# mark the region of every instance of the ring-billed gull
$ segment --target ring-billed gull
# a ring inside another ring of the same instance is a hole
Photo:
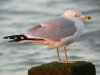
[[[84,16],[79,12],[75,10],[70,10],[66,11],[63,15],[53,18],[38,25],[34,27],[27,30],[26,31],[25,33],[18,35],[5,36],[4,39],[11,39],[10,42],[30,42],[34,44],[43,45],[48,45],[52,47],[55,47],[56,49],[57,54],[58,58],[58,63],[62,63],[61,62],[59,54],[59,47],[64,46],[64,52],[66,59],[65,63],[66,61],[66,63],[70,63],[67,57],[66,48],[65,46],[70,44],[76,40],[78,38],[79,38],[82,33],[84,29],[84,25],[82,20],[89,20],[92,18],[89,16]]]

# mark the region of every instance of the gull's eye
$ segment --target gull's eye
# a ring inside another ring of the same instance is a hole
[[[75,15],[75,17],[78,17],[78,15]]]

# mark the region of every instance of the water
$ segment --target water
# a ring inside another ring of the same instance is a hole
[[[59,0],[41,0],[43,1],[37,0],[0,0],[0,36],[1,38],[6,35],[17,34],[19,34],[25,31],[25,29],[29,28],[35,25],[37,25],[43,21],[44,21],[53,17],[56,16],[63,14],[66,10],[74,8],[72,9],[75,9],[80,10],[83,14],[92,16],[93,17],[92,22],[85,23],[85,29],[83,34],[81,38],[74,43],[69,46],[68,47],[68,55],[71,61],[72,60],[78,60],[82,61],[82,60],[91,62],[95,64],[96,65],[97,75],[99,75],[100,71],[100,56],[99,58],[100,52],[100,0]],[[34,46],[30,44],[22,44],[10,43],[3,39],[0,39],[0,75],[27,75],[27,70],[31,67],[36,66],[41,64],[50,62],[55,61],[57,60],[56,53],[55,49],[49,48],[51,47],[41,46]],[[60,50],[60,53],[62,57],[62,60],[64,60],[62,50]]]

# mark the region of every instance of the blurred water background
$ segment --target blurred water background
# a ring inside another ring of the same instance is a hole
[[[19,34],[25,31],[25,29],[26,29],[39,24],[40,23],[53,17],[59,16],[59,15],[63,14],[66,10],[71,9],[76,9],[82,12],[83,14],[92,16],[92,18],[93,18],[91,22],[85,23],[85,29],[83,34],[81,38],[79,39],[74,43],[67,47],[68,49],[68,55],[70,59],[70,60],[74,60],[87,61],[94,63],[96,65],[97,75],[100,75],[100,0],[0,0],[0,41],[0,75],[27,75],[27,70],[31,67],[36,66],[41,64],[50,62],[55,61],[57,61],[56,53],[55,49],[45,46],[34,46],[31,44],[24,44],[10,43],[6,40],[2,39],[2,37],[6,35]],[[60,54],[62,58],[64,61],[62,49],[60,49]]]

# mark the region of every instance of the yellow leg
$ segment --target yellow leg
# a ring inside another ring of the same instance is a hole
[[[70,63],[67,56],[66,50],[67,50],[65,46],[64,47],[64,52],[66,59],[66,63]]]
[[[58,63],[62,63],[61,62],[59,54],[59,48],[57,46],[56,51],[58,58]]]

